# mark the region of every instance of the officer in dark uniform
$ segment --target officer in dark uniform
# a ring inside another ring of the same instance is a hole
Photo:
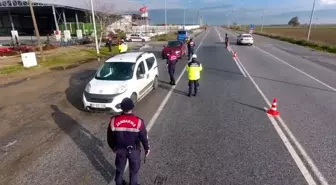
[[[195,53],[194,52],[195,43],[191,37],[190,39],[187,46],[188,48],[188,60],[190,60],[190,56]]]
[[[229,42],[228,36],[229,35],[225,34],[225,44],[227,49],[228,45],[228,41]]]
[[[194,94],[192,95],[196,96],[198,91],[200,75],[200,73],[202,70],[202,64],[198,61],[197,60],[197,55],[195,54],[193,54],[192,59],[193,60],[189,62],[186,67],[186,71],[188,72],[188,77],[189,81],[188,85],[189,87],[189,91],[188,96],[190,97],[192,93],[193,88],[194,90]]]
[[[107,134],[107,141],[110,147],[116,155],[115,162],[116,170],[116,174],[115,179],[116,185],[121,185],[125,183],[123,179],[123,175],[125,168],[127,159],[129,163],[130,179],[130,185],[138,185],[138,172],[140,168],[141,156],[141,150],[140,141],[144,148],[146,157],[149,153],[149,147],[146,127],[143,120],[132,113],[134,106],[133,101],[129,98],[125,98],[121,103],[122,114],[117,116],[112,117],[109,124]]]
[[[110,37],[109,36],[106,44],[109,50],[110,53],[112,50],[112,38]]]
[[[170,84],[172,85],[176,85],[175,82],[174,74],[175,74],[176,63],[178,62],[178,58],[175,53],[174,53],[172,49],[168,55],[167,59],[167,63],[168,71],[170,78]]]

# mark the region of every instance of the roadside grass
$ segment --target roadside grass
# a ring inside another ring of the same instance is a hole
[[[150,39],[153,41],[165,41],[172,40],[176,40],[177,36],[177,33],[176,32],[172,32],[170,33],[164,34],[155,36]]]
[[[25,71],[32,71],[36,70],[40,68],[50,68],[59,66],[76,64],[80,64],[84,62],[95,60],[97,59],[96,52],[97,51],[93,48],[88,48],[86,49],[81,49],[76,51],[72,51],[67,53],[62,53],[60,54],[55,51],[55,54],[49,56],[45,56],[45,60],[43,61],[42,62],[38,55],[37,58],[38,62],[38,66],[30,68],[24,68],[22,64],[15,64],[7,66],[0,68],[0,74],[8,74],[16,72]],[[112,52],[109,52],[107,47],[102,47],[100,50],[100,57],[103,57],[112,56],[118,53],[118,47],[116,46],[112,48]]]
[[[263,33],[256,31],[259,28],[255,28],[254,34],[263,36],[295,44],[311,48],[317,50],[323,51],[331,53],[336,53],[336,37],[332,37],[331,35],[336,35],[336,29],[328,27],[313,28],[311,32],[311,41],[305,40],[307,32],[307,28],[288,28],[290,27],[285,28],[281,27],[282,28],[273,27],[267,28],[263,28]],[[235,28],[231,30],[241,33],[242,32],[246,32],[246,30],[239,28]]]

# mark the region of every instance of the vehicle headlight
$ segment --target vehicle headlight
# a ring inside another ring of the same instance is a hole
[[[177,50],[176,53],[180,53],[182,51]]]
[[[121,85],[116,91],[117,95],[118,94],[124,93],[127,89],[127,85],[125,84],[123,85]]]
[[[85,88],[86,93],[87,92],[90,92],[91,88],[91,87],[90,83],[88,83]]]

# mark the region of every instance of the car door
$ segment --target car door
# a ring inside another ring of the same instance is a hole
[[[139,96],[142,96],[145,92],[148,85],[148,71],[147,71],[145,63],[142,61],[140,61],[137,67],[136,72],[136,77],[137,81],[136,86],[136,90],[139,94]]]
[[[155,59],[155,57],[151,56],[153,57],[150,57],[145,60],[146,61],[147,69],[148,67],[149,78],[149,82],[152,86],[156,73],[157,72],[155,72],[157,68],[157,63]]]

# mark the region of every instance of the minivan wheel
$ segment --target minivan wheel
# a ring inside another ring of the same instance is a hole
[[[158,77],[156,76],[153,82],[153,88],[155,91],[158,87],[159,86],[158,81]]]
[[[133,93],[130,98],[132,100],[135,106],[138,102],[138,101],[136,93]]]

